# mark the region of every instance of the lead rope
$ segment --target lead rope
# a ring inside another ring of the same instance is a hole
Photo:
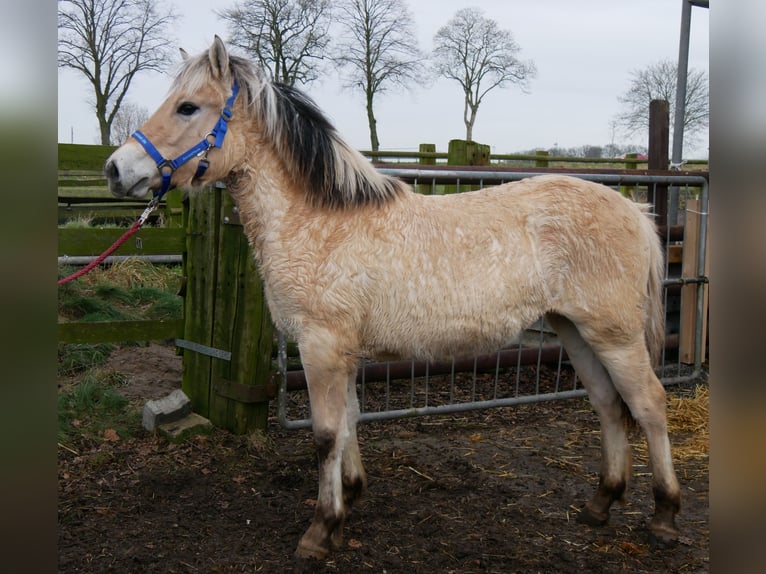
[[[142,214],[122,236],[118,239],[99,256],[94,260],[82,269],[68,276],[57,281],[57,285],[63,285],[86,274],[101,263],[118,248],[137,232],[146,221],[152,212],[156,209],[159,204],[159,197],[155,197],[150,202]]]

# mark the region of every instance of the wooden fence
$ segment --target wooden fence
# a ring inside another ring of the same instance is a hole
[[[83,343],[173,340],[183,351],[183,390],[190,397],[194,411],[208,418],[216,425],[237,433],[265,427],[269,399],[275,397],[276,387],[271,384],[272,327],[252,254],[235,213],[232,200],[223,189],[215,187],[187,198],[177,189],[167,194],[158,211],[136,235],[120,247],[116,254],[145,256],[182,255],[185,285],[183,318],[179,320],[154,320],[87,322],[59,322],[58,337],[60,343]],[[113,148],[98,146],[60,146],[58,202],[60,223],[70,219],[133,221],[145,208],[147,202],[121,201],[109,195],[100,169]],[[58,232],[58,253],[59,257],[96,256],[101,253],[123,233],[125,228],[60,228]]]

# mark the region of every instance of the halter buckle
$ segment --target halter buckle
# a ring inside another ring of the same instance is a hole
[[[176,168],[173,164],[172,160],[165,159],[160,165],[159,163],[157,167],[159,171],[162,176],[168,175],[169,177],[174,172]],[[167,172],[164,172],[165,169],[167,169]]]

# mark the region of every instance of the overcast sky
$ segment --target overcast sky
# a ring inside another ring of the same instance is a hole
[[[408,0],[421,49],[430,53],[435,33],[462,7],[477,6],[504,29],[510,30],[521,49],[520,58],[534,60],[538,72],[526,95],[514,87],[493,90],[480,104],[472,139],[490,145],[493,153],[511,153],[534,149],[632,142],[647,145],[639,137],[613,136],[610,122],[621,109],[617,97],[629,88],[631,71],[642,69],[662,59],[678,60],[681,0]],[[435,143],[438,151],[446,151],[449,139],[465,137],[462,90],[457,83],[441,80],[429,87],[414,87],[408,91],[386,93],[375,102],[381,150],[417,150],[419,143]],[[98,143],[97,123],[91,105],[92,89],[83,77],[72,70],[58,70],[58,138],[59,142]],[[319,104],[350,144],[359,149],[371,148],[362,95],[343,90],[335,72],[304,88]],[[215,34],[228,38],[227,27],[213,12],[232,5],[234,0],[164,0],[174,5],[179,17],[169,41],[193,54],[208,48]],[[126,99],[153,111],[166,97],[171,75],[147,74],[135,78]],[[689,60],[690,67],[708,72],[709,42],[709,9],[693,8]],[[683,150],[686,159],[707,157],[707,133],[699,145]]]

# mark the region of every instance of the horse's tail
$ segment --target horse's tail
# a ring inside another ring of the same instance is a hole
[[[665,339],[665,311],[663,301],[663,281],[665,269],[664,256],[658,232],[653,219],[654,215],[648,212],[648,207],[645,211],[646,217],[642,218],[642,225],[649,247],[649,270],[647,282],[646,316],[645,333],[646,343],[653,366],[657,366],[660,361]]]

